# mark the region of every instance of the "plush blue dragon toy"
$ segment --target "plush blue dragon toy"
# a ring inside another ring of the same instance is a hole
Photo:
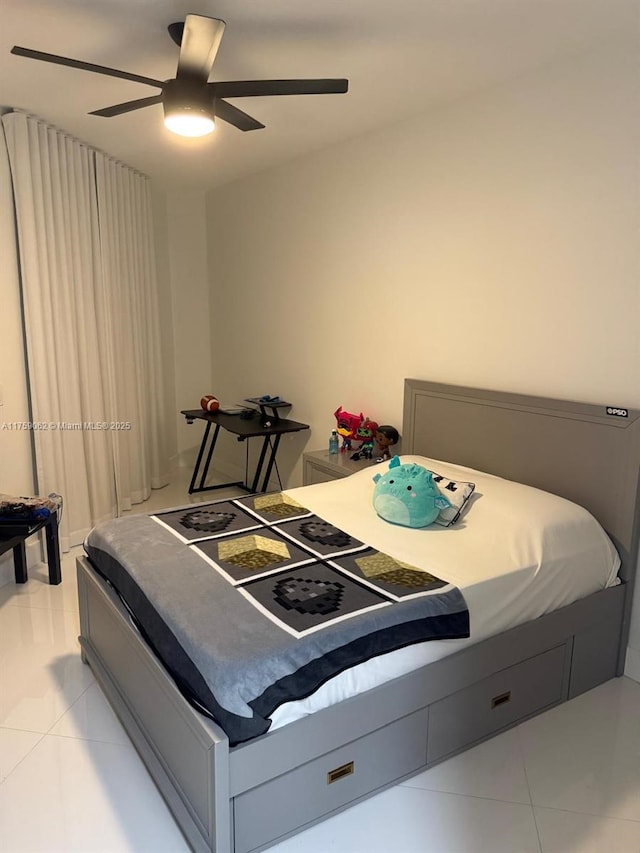
[[[373,496],[373,506],[378,515],[385,520],[395,524],[411,527],[425,527],[434,522],[441,509],[449,508],[451,504],[440,492],[433,480],[433,473],[425,468],[415,463],[401,464],[399,457],[395,456],[390,462],[388,471],[382,475],[378,473],[373,478],[375,485]]]

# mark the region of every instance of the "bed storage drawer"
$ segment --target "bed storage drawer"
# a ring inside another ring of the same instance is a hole
[[[235,853],[246,853],[349,803],[366,794],[426,765],[427,709],[422,709],[259,786],[237,796],[234,801]]]
[[[430,705],[427,759],[430,764],[525,718],[566,698],[567,685],[566,670],[567,646],[563,644],[508,668]]]

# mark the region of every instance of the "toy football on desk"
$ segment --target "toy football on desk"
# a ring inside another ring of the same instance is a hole
[[[207,395],[201,398],[200,404],[202,409],[206,411],[213,412],[218,410],[219,406],[219,401],[212,395]]]

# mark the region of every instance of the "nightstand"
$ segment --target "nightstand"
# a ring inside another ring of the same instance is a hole
[[[328,450],[307,452],[303,453],[303,485],[308,485],[327,482],[347,476],[368,467],[377,467],[374,460],[365,460],[353,461],[349,458],[353,451],[335,454],[329,454]]]

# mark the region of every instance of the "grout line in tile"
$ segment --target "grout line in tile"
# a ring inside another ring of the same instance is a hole
[[[534,817],[536,809],[567,813],[568,814],[587,816],[598,819],[618,821],[623,821],[632,824],[640,824],[640,818],[636,819],[625,817],[599,813],[589,812],[580,810],[563,808],[559,808],[551,806],[535,805],[531,806],[534,810]]]
[[[525,755],[519,731],[520,726],[516,726],[514,733],[516,742],[522,765],[528,793],[532,809],[534,823],[540,849],[544,853],[544,849],[537,817],[533,800],[533,796],[527,770]]]
[[[37,734],[43,736],[47,732],[43,732],[33,729],[18,729],[12,726],[7,726],[0,723],[0,731],[7,731],[20,733],[24,733]]]
[[[424,786],[413,786],[409,784],[409,779],[402,782],[398,783],[397,787],[405,787],[415,791],[423,791],[468,799],[474,799],[501,803],[514,806],[522,806],[528,808],[534,808],[533,803],[524,803],[512,800],[506,800],[501,798],[485,796],[474,794],[466,794],[450,791],[446,791],[436,788],[428,788]]]
[[[94,681],[87,686],[78,696],[60,715],[52,724],[49,728],[46,733],[47,734],[51,733],[51,729],[59,722],[62,717],[72,709],[76,704],[85,694],[96,682]],[[85,738],[77,738],[80,739],[85,740]]]
[[[130,740],[126,743],[113,741],[99,740],[93,738],[79,737],[56,733],[48,732],[42,735],[41,740],[45,738],[53,738],[62,741],[77,741],[83,743],[98,743],[122,750],[131,750],[134,754],[139,755],[134,745]]]
[[[46,733],[38,732],[32,732],[29,730],[18,730],[8,727],[0,726],[0,729],[21,732],[27,731],[30,733],[41,735],[38,739],[27,752],[7,774],[0,782],[0,786],[10,778],[11,776],[41,742],[46,735]]]
[[[42,737],[53,737],[65,740],[75,740],[87,743],[96,743],[107,744],[111,746],[122,747],[135,749],[133,742],[129,740],[125,743],[121,741],[111,740],[106,738],[82,736],[49,731]]]
[[[79,608],[52,606],[48,604],[33,603],[27,604],[21,604],[17,602],[13,603],[8,602],[5,606],[12,606],[20,609],[35,610],[40,610],[60,612],[75,614],[79,614]]]

